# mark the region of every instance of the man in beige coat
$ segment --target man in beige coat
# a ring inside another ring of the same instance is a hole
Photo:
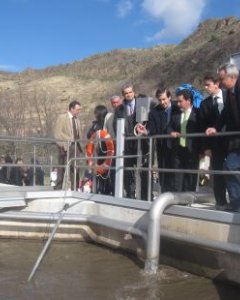
[[[79,157],[83,153],[80,144],[80,122],[78,118],[79,112],[80,114],[80,110],[81,104],[77,101],[72,101],[69,105],[69,110],[65,113],[58,116],[54,132],[54,136],[57,141],[58,149],[59,153],[58,160],[59,165],[66,165],[68,159],[75,157]],[[55,189],[62,189],[63,182],[64,176],[65,168],[58,168],[57,183]],[[71,190],[74,190],[74,162],[70,167]],[[77,189],[79,184],[79,169],[77,169],[76,184],[75,188]]]

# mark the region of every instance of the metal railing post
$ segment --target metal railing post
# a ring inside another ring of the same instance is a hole
[[[148,174],[148,195],[147,199],[149,203],[151,201],[152,189],[152,173],[151,168],[152,164],[152,160],[153,152],[152,154],[153,146],[153,140],[151,136],[149,139],[149,149],[148,166],[149,169]]]
[[[69,177],[70,169],[70,165],[68,165],[68,164],[70,153],[69,154],[70,148],[70,143],[71,143],[68,139],[67,144],[68,144],[67,149],[67,158],[66,162],[65,167],[66,172],[64,172],[66,175],[66,180],[65,177],[63,181],[65,181],[64,189],[68,190],[67,189],[67,188]]]
[[[36,145],[34,145],[33,152],[33,161],[34,159],[33,164],[34,164],[33,167],[33,186],[37,185],[36,184]]]
[[[123,157],[118,157],[124,155],[124,147],[125,139],[124,141],[125,125],[125,119],[122,118],[117,120],[117,126],[116,145],[116,154],[117,158],[116,159],[116,165],[115,184],[115,197],[122,198],[123,196],[123,187],[124,171],[123,166],[124,168],[124,161]]]
[[[142,156],[141,141],[139,138],[137,141],[137,151],[138,157],[137,155],[137,160],[136,177],[135,175],[136,181],[136,189],[135,187],[136,193],[136,199],[141,199],[141,178],[140,171],[139,169],[142,164],[143,157]],[[145,171],[141,171],[142,175],[144,172]],[[132,171],[133,172],[135,173],[136,172]]]
[[[76,187],[77,181],[76,183],[77,177],[77,164],[75,159],[74,161],[74,189],[72,190],[76,191]],[[74,158],[76,158],[77,148],[77,143],[78,142],[74,141]]]

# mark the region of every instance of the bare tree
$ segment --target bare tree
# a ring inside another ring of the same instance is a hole
[[[57,104],[55,92],[49,88],[42,88],[34,87],[34,89],[31,94],[30,96],[31,108],[31,118],[35,125],[35,131],[42,136],[48,137],[52,137],[53,132],[53,128],[56,120],[57,115],[56,117]]]
[[[56,118],[56,111],[57,103],[54,91],[49,88],[34,87],[32,90],[23,89],[20,83],[17,88],[5,91],[0,93],[0,103],[1,107],[0,114],[0,132],[5,135],[22,137],[25,136],[35,136],[52,137],[53,128]]]
[[[1,132],[7,135],[14,136],[21,136],[25,135],[25,129],[26,105],[27,107],[26,99],[24,96],[23,91],[20,84],[17,89],[13,90],[8,90],[0,93],[0,101],[1,105],[0,116],[0,124]]]

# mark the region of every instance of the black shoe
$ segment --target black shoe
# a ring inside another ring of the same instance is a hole
[[[224,211],[231,212],[240,212],[240,207],[233,206],[230,202],[229,204],[227,204],[224,210]]]
[[[224,211],[228,209],[228,204],[223,204],[219,205],[221,204],[216,204],[216,210],[220,211]]]
[[[54,190],[62,190],[62,188],[58,186],[54,186]]]

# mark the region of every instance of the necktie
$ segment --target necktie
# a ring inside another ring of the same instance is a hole
[[[132,135],[134,131],[134,111],[132,103],[128,103],[127,105],[128,113],[127,117],[128,127],[128,134]]]
[[[182,135],[186,134],[186,130],[188,118],[188,111],[184,111],[183,116],[183,117],[181,125],[181,134],[184,134]],[[185,147],[186,147],[186,139],[185,137],[181,137],[179,142],[180,146]]]
[[[219,114],[218,105],[217,101],[218,97],[216,96],[214,96],[213,99],[213,104],[214,110],[217,115]]]
[[[164,112],[164,120],[166,126],[168,123],[168,112],[166,109]]]
[[[169,121],[170,116],[169,115],[169,111],[167,108],[164,112],[164,117],[162,129],[162,133],[164,133],[166,128],[167,128]],[[171,145],[171,141],[172,140],[168,139],[166,141],[167,148],[168,146],[170,149]],[[165,141],[163,140],[162,140],[163,142]]]
[[[80,139],[79,138],[79,136],[76,124],[75,118],[73,116],[72,121],[73,135],[74,140]]]
[[[134,104],[130,103],[128,105],[128,114],[130,117],[133,113],[134,112],[133,105]]]

